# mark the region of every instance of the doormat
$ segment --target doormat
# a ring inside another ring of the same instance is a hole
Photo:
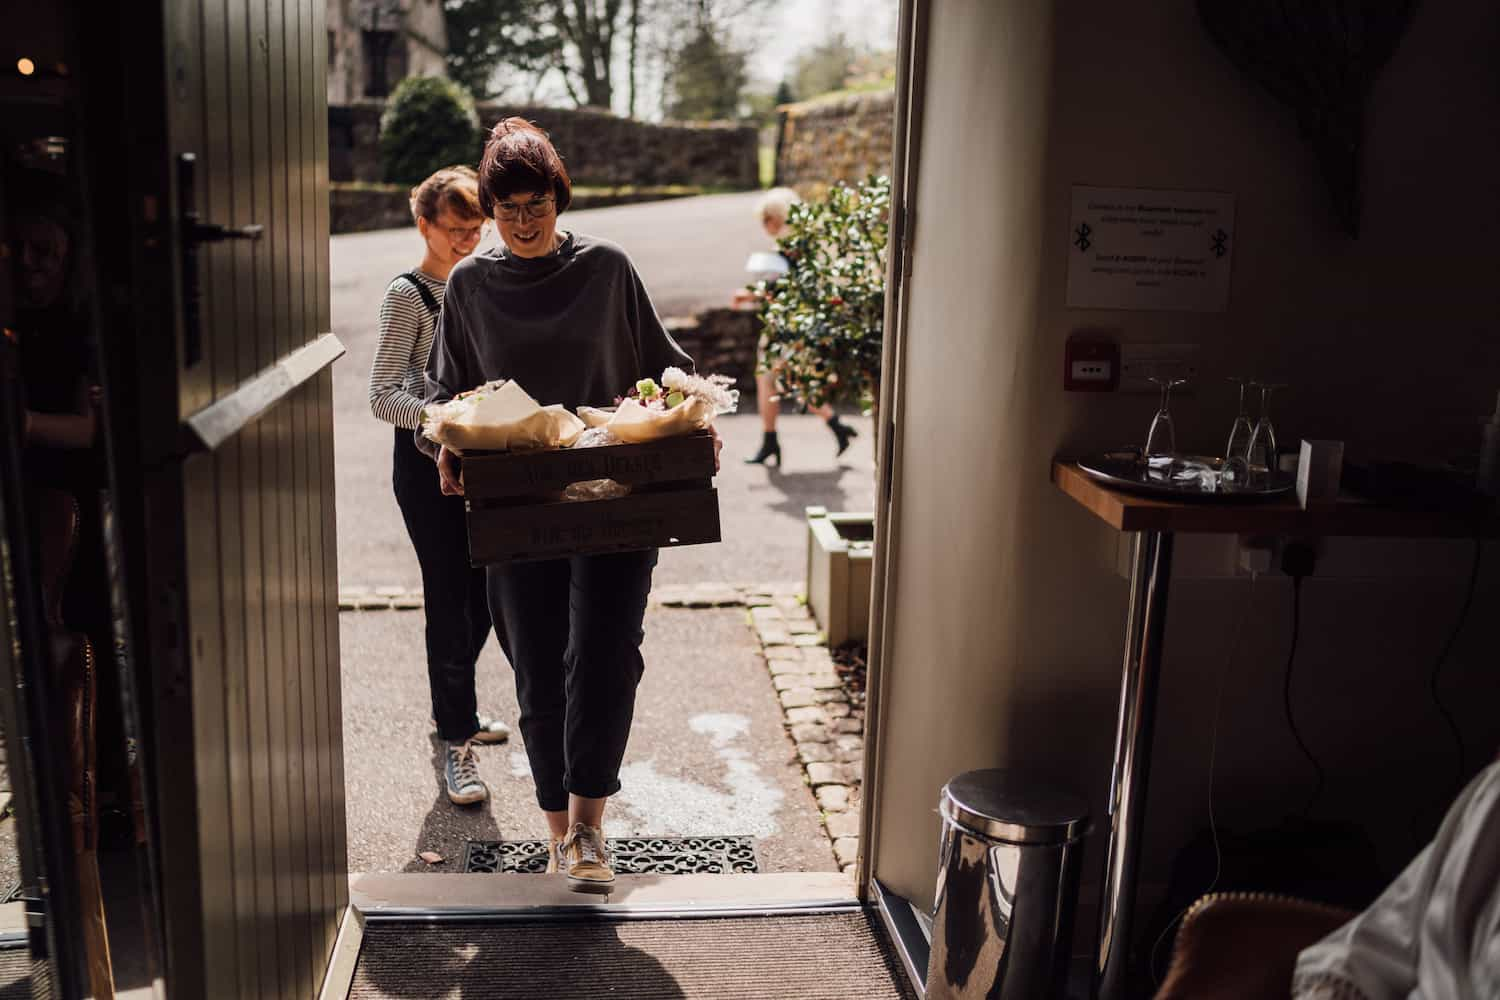
[[[564,921],[539,919],[486,923],[452,923],[425,921],[374,922],[367,924],[348,995],[349,1000],[408,1000],[413,997],[606,998],[623,1000],[917,1000],[878,917],[857,911],[840,913],[729,918]]]
[[[612,856],[612,866],[617,874],[734,874],[757,873],[759,869],[754,836],[716,836],[712,837],[645,837],[607,838],[607,844]],[[466,841],[463,870],[467,873],[544,873],[547,866],[547,842],[543,840],[499,841],[472,841]]]

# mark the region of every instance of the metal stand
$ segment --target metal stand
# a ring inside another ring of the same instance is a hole
[[[1166,618],[1173,538],[1171,532],[1141,532],[1135,537],[1129,611],[1109,804],[1110,833],[1101,905],[1094,996],[1103,1000],[1127,1000],[1132,930],[1141,836],[1144,820],[1155,710]]]

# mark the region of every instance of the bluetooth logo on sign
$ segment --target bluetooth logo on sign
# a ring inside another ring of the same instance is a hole
[[[1092,234],[1092,230],[1087,223],[1081,223],[1075,231],[1075,238],[1073,241],[1080,251],[1087,252],[1092,244],[1088,237]]]
[[[1212,251],[1217,258],[1221,258],[1228,253],[1226,244],[1230,237],[1220,228],[1213,233],[1211,237],[1212,241]]]

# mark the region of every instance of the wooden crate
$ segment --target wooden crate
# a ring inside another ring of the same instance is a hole
[[[490,564],[716,542],[721,539],[717,494],[711,483],[715,470],[712,434],[703,432],[642,444],[527,452],[474,452],[465,456],[463,466],[471,563],[477,567]],[[570,483],[609,478],[633,488],[629,496],[606,500],[568,501],[557,498]]]

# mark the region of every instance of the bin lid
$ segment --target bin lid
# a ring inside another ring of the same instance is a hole
[[[1054,782],[1034,774],[1008,769],[984,769],[961,773],[944,787],[940,801],[940,813],[945,819],[970,832],[990,838],[1015,843],[1056,844],[1082,836],[1088,823],[1089,811],[1086,800]]]

